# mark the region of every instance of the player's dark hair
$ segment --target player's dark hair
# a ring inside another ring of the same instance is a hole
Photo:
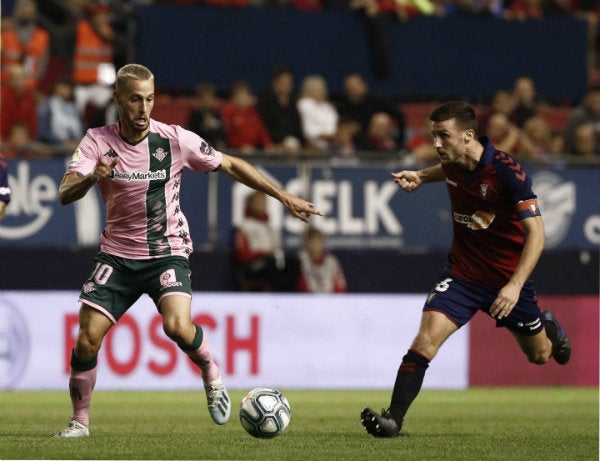
[[[477,133],[478,122],[475,110],[467,103],[460,101],[449,101],[439,106],[432,111],[428,119],[433,122],[440,122],[452,119],[456,119],[456,125],[463,130],[473,130]]]

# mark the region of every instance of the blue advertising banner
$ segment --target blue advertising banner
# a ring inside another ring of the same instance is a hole
[[[309,167],[309,178],[294,176],[294,167],[269,167],[266,173],[279,184],[291,192],[309,198],[326,216],[311,218],[312,223],[327,234],[329,248],[404,248],[418,250],[449,248],[452,236],[452,220],[445,183],[428,184],[409,194],[398,188],[391,180],[391,168],[382,165],[375,167]],[[547,248],[574,249],[590,249],[600,245],[600,170],[592,167],[579,167],[554,169],[530,165],[527,169],[532,178],[546,227]],[[251,190],[239,184],[233,185],[233,193],[228,183],[219,188],[219,229],[231,229],[241,218],[244,196]],[[270,200],[269,211],[272,224],[282,232],[282,240],[286,248],[298,247],[301,243],[304,224],[290,216],[276,200]],[[219,233],[217,240],[218,245],[231,244],[231,233]]]
[[[311,218],[311,222],[326,233],[330,248],[404,248],[412,251],[449,248],[452,232],[452,219],[444,183],[428,184],[409,194],[398,188],[389,175],[396,168],[385,164],[354,167],[337,167],[308,163],[295,166],[270,164],[260,169],[274,181],[294,194],[309,198],[326,216]],[[75,204],[64,206],[58,202],[58,188],[65,170],[65,164],[62,160],[9,161],[9,179],[13,199],[7,210],[7,216],[0,224],[0,246],[97,246],[104,222],[104,205],[96,188]],[[592,167],[554,167],[528,166],[545,222],[548,248],[567,249],[597,249],[600,242],[600,169]],[[246,198],[251,190],[221,174],[204,175],[185,171],[181,195],[182,208],[188,219],[196,248],[206,245],[223,248],[232,245],[232,229],[242,219]],[[285,248],[296,248],[301,244],[306,225],[290,215],[278,201],[269,198],[268,209],[272,225],[282,232],[282,241]]]
[[[547,241],[546,248],[574,249],[581,249],[598,248],[600,244],[600,169],[592,166],[568,167],[553,169],[529,166],[528,170],[533,182],[533,188],[537,196],[544,221]]]
[[[98,191],[94,188],[85,198],[71,206],[62,206],[58,200],[58,188],[66,167],[64,162],[57,160],[37,160],[35,161],[8,161],[9,183],[11,190],[11,202],[7,209],[7,216],[0,224],[0,244],[9,245],[55,245],[92,244],[96,243],[104,220],[104,212]]]
[[[95,187],[82,199],[68,205],[61,205],[58,199],[58,189],[66,168],[66,161],[54,160],[8,161],[9,183],[11,190],[11,202],[7,209],[7,216],[0,224],[0,245],[91,246],[97,246],[105,220],[105,210],[99,190]],[[207,216],[208,182],[205,176],[184,170],[184,178],[182,182],[182,208],[190,220],[190,229],[197,242],[208,241]]]

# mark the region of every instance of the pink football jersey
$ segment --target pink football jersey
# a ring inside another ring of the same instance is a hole
[[[106,225],[101,236],[101,251],[117,256],[134,259],[144,259],[175,255],[187,257],[193,250],[187,221],[181,210],[179,199],[182,172],[185,167],[200,172],[212,172],[221,165],[222,154],[197,135],[176,125],[169,125],[150,119],[150,133],[140,142],[133,144],[120,137],[118,124],[89,129],[75,152],[66,173],[74,172],[84,175],[90,174],[104,157],[109,160],[119,156],[119,162],[110,176],[102,179],[98,184],[106,206]]]

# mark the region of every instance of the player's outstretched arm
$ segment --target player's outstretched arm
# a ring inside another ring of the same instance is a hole
[[[109,175],[120,160],[116,157],[110,161],[103,158],[94,171],[88,175],[84,176],[74,172],[68,173],[64,176],[59,187],[59,200],[63,205],[71,203],[82,198],[100,179]]]
[[[287,207],[291,214],[304,222],[308,222],[310,215],[318,215],[322,217],[323,213],[314,209],[314,204],[291,194],[279,187],[271,181],[255,167],[241,158],[223,154],[220,170],[226,173],[233,179],[251,188],[265,193],[279,200],[283,205]]]
[[[391,173],[395,183],[408,192],[412,192],[426,182],[430,182],[443,180],[445,177],[441,165],[435,165],[435,166],[416,171],[405,170],[395,173]]]

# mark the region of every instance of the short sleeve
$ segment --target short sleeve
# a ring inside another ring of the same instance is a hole
[[[209,143],[195,133],[177,126],[178,137],[184,166],[195,171],[206,172],[210,172],[215,170],[221,165],[222,159],[222,153],[209,145]]]
[[[67,173],[71,173],[73,172],[78,173],[84,176],[93,172],[99,161],[99,152],[97,144],[89,129],[73,154],[67,168]]]
[[[499,152],[496,156],[496,169],[503,191],[513,204],[537,198],[532,189],[532,182],[523,165],[512,156],[503,152]]]

